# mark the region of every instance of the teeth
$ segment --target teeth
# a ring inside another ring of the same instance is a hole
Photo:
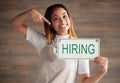
[[[68,24],[63,24],[65,25],[61,25],[60,27],[64,27]]]
[[[60,26],[63,27],[65,27],[65,25]]]

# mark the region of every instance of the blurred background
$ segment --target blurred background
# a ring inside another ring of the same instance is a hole
[[[120,0],[0,0],[0,83],[35,83],[35,80],[38,69],[39,64],[38,61],[38,55],[36,49],[27,41],[26,41],[24,36],[10,25],[10,20],[14,17],[22,12],[23,12],[32,8],[35,8],[44,15],[45,11],[48,6],[53,4],[56,3],[61,3],[65,5],[68,9],[73,19],[75,27],[75,30],[79,38],[100,38],[101,40],[101,56],[108,57],[109,61],[109,66],[108,73],[101,79],[99,83],[120,83],[120,60],[119,62],[120,54]],[[26,23],[34,29],[43,33],[44,33],[44,31],[43,24],[38,23],[38,24],[33,23],[33,22],[30,17],[26,22]],[[96,65],[91,61],[90,62],[90,67],[91,75],[95,74],[98,70],[98,66]],[[79,83],[79,81],[75,82]]]

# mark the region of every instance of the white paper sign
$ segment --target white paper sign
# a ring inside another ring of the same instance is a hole
[[[100,39],[98,38],[80,38],[76,39],[60,39],[56,40],[58,41],[57,48],[57,50],[58,58],[63,59],[92,59],[100,55]]]

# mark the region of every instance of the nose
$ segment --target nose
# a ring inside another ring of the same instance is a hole
[[[60,19],[60,23],[63,24],[65,23],[65,19],[61,18],[58,19]]]

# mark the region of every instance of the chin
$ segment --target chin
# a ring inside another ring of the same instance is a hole
[[[69,33],[60,33],[60,35],[67,35]]]

